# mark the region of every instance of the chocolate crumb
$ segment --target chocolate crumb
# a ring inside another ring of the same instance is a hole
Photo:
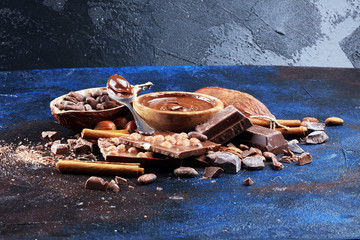
[[[253,185],[254,183],[251,179],[250,177],[244,180],[244,185],[249,186]]]

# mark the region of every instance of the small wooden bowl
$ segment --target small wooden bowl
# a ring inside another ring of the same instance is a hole
[[[67,128],[71,129],[75,131],[80,131],[84,128],[94,128],[98,122],[106,120],[111,120],[115,118],[120,115],[124,115],[125,109],[124,104],[110,109],[100,110],[81,111],[69,110],[61,110],[56,107],[55,104],[62,101],[67,94],[56,98],[50,102],[50,108],[52,114],[61,125]],[[99,89],[104,90],[107,88],[105,87],[100,87],[96,88],[92,88],[81,90],[76,92],[83,95],[87,95]]]
[[[185,132],[193,130],[199,124],[204,122],[212,116],[222,110],[224,106],[222,102],[218,99],[214,97],[207,95],[198,93],[184,92],[156,92],[142,95],[134,99],[133,103],[133,107],[136,112],[152,127],[157,130],[177,132]],[[165,97],[176,97],[179,96],[192,97],[204,100],[212,105],[210,109],[195,111],[183,112],[163,110],[158,110],[144,105],[148,100]]]

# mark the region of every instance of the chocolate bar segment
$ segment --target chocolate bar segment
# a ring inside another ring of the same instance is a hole
[[[287,150],[288,148],[288,142],[284,138],[281,132],[264,127],[257,125],[253,125],[247,129],[244,133],[240,134],[236,139],[237,142],[258,148],[264,152],[271,152],[277,155],[278,154],[282,153],[284,149]]]
[[[221,144],[223,144],[227,142],[238,135],[243,132],[252,125],[251,121],[247,118],[237,109],[233,106],[229,105],[220,112],[211,117],[209,120],[202,124],[196,126],[195,130],[207,136],[209,140]]]
[[[174,158],[182,159],[187,158],[193,156],[197,156],[202,155],[206,153],[210,150],[215,151],[219,150],[220,145],[209,141],[202,142],[196,138],[191,138],[185,133],[158,132],[157,132],[152,136],[146,136],[136,133],[126,136],[120,137],[118,141],[122,144],[131,146],[153,152],[161,154]]]
[[[179,159],[169,158],[162,155],[140,149],[126,145],[120,143],[118,136],[114,138],[98,138],[98,144],[99,148],[102,155],[106,161],[115,162],[127,162],[129,163],[134,162],[139,163],[143,165],[148,165],[155,166],[159,165],[166,166],[178,166],[182,163]]]

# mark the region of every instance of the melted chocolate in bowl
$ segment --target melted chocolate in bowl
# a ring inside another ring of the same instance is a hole
[[[182,112],[191,112],[207,110],[212,108],[216,105],[214,101],[205,97],[193,95],[189,95],[183,94],[185,95],[163,94],[153,94],[155,95],[150,95],[142,97],[140,103],[145,106],[154,109],[163,111]]]

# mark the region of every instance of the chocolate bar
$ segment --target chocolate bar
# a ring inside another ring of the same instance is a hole
[[[206,122],[199,125],[195,127],[195,130],[207,136],[209,140],[219,144],[223,144],[227,142],[238,135],[243,132],[252,125],[252,124],[248,118],[232,105],[229,105],[220,112],[214,115],[208,120]]]
[[[174,158],[181,159],[187,158],[193,156],[197,156],[202,155],[210,151],[216,151],[220,149],[220,145],[209,141],[202,142],[196,138],[191,138],[185,133],[158,132],[157,132],[152,136],[146,136],[136,133],[118,138],[119,142],[122,144],[127,145],[148,151],[161,154],[167,156]]]
[[[143,165],[148,165],[179,166],[182,162],[178,159],[174,159],[168,158],[162,155],[147,151],[142,150],[137,148],[121,144],[118,137],[113,138],[98,138],[98,144],[99,148],[102,155],[106,161],[115,162],[135,162],[139,163]]]
[[[278,154],[282,153],[284,149],[288,149],[288,142],[284,138],[281,132],[264,127],[257,125],[253,125],[247,129],[244,133],[240,134],[236,139],[237,142],[249,145],[250,146],[258,148],[264,152],[271,152],[277,155]]]

